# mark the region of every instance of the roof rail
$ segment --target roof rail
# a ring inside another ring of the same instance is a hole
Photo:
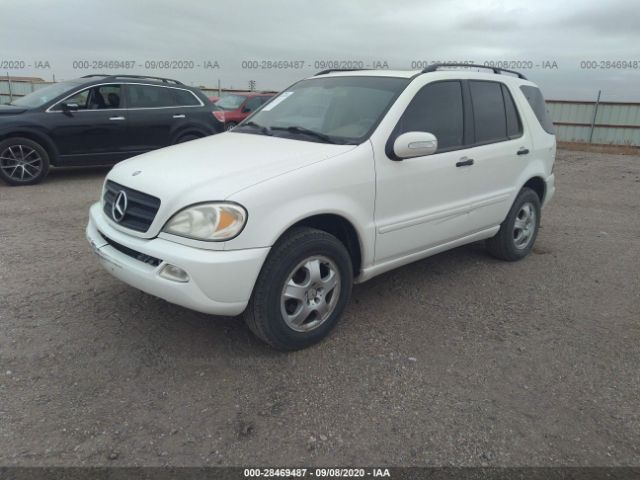
[[[81,77],[84,78],[99,77],[103,77],[111,79],[122,78],[139,79],[143,79],[158,80],[164,83],[171,83],[179,85],[185,85],[181,82],[173,79],[171,79],[160,77],[151,76],[143,75],[136,75],[118,74],[114,75],[102,74],[91,74]]]
[[[351,68],[353,69],[331,69],[323,70],[315,74],[314,76],[317,76],[335,72],[341,72],[360,71],[365,69]]]
[[[458,67],[481,68],[488,69],[492,70],[495,74],[508,73],[513,74],[522,79],[527,81],[527,79],[522,73],[512,70],[502,68],[498,67],[475,64],[461,63],[434,63],[423,69],[421,73],[428,73],[437,71],[439,68],[454,67]]]

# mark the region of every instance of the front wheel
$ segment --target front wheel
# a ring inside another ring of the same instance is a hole
[[[39,144],[29,139],[20,137],[13,137],[0,142],[0,176],[7,184],[16,186],[21,185],[30,185],[38,183],[47,175],[49,168],[49,156],[45,149]]]
[[[257,280],[252,297],[244,314],[247,325],[259,338],[278,349],[285,350],[296,350],[312,345],[326,336],[338,322],[350,298],[353,279],[352,263],[345,246],[335,237],[323,231],[310,228],[295,228],[286,234],[272,249]]]
[[[541,213],[541,205],[540,200],[536,192],[529,188],[525,187],[520,192],[513,204],[506,218],[501,225],[497,234],[486,242],[487,248],[492,255],[500,259],[508,261],[517,261],[527,256],[532,249],[539,229]]]
[[[225,130],[228,131],[232,130],[237,124],[238,123],[233,122],[229,122],[225,124]]]

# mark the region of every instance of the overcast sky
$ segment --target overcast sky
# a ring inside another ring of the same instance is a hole
[[[2,75],[37,76],[50,80],[54,74],[58,80],[97,72],[92,69],[74,69],[74,61],[133,60],[136,66],[128,70],[100,69],[100,73],[152,74],[174,78],[190,84],[216,86],[219,79],[224,87],[246,88],[250,80],[256,80],[258,89],[279,89],[318,70],[316,62],[330,61],[385,62],[393,69],[411,69],[412,62],[442,60],[472,60],[478,63],[503,60],[533,62],[535,68],[521,70],[541,86],[547,98],[593,99],[601,88],[604,99],[640,101],[640,64],[635,70],[581,69],[580,62],[622,60],[640,62],[640,32],[637,0],[598,1],[594,0],[320,0],[313,1],[289,0],[0,0],[0,63]],[[299,60],[306,62],[303,69],[242,69],[242,61]],[[194,69],[153,69],[144,67],[163,60],[193,62]],[[25,62],[26,69],[8,69],[7,62]],[[36,69],[37,62],[48,62],[51,68]],[[207,62],[214,67],[217,60],[219,69],[206,69]]]

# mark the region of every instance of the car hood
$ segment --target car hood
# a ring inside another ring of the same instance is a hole
[[[158,197],[161,201],[160,209],[150,229],[145,234],[129,233],[143,237],[151,237],[156,235],[170,216],[186,206],[199,202],[224,200],[239,191],[280,175],[341,154],[353,149],[354,145],[337,145],[234,132],[226,132],[147,153],[117,164],[108,175],[107,179],[136,190]]]
[[[17,114],[23,113],[28,110],[27,108],[9,105],[0,105],[0,115]]]

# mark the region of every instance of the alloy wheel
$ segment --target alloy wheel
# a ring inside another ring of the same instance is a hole
[[[532,203],[526,202],[521,206],[515,219],[513,230],[513,237],[516,248],[521,249],[527,248],[531,241],[534,235],[536,227],[536,210]]]
[[[287,326],[296,331],[303,332],[308,332],[317,328],[327,320],[335,309],[340,295],[341,281],[339,270],[334,262],[325,256],[312,256],[299,263],[288,276],[281,293],[281,312]]]
[[[7,176],[18,182],[23,182],[31,180],[36,177],[41,173],[43,166],[43,161],[39,153],[31,147],[25,145],[17,144],[8,147],[0,153],[0,167]]]

